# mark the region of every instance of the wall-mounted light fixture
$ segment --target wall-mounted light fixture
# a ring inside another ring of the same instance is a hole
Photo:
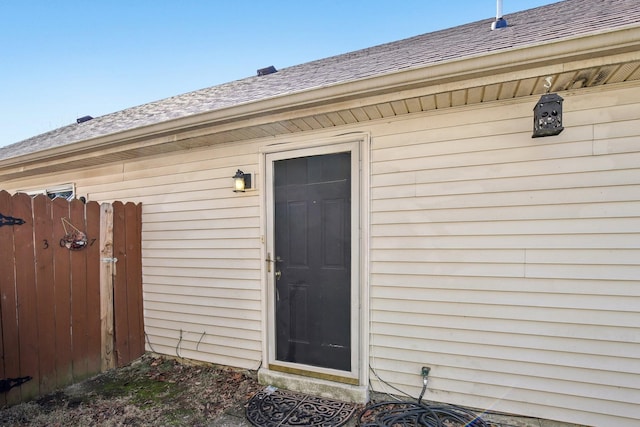
[[[232,178],[234,179],[234,192],[245,192],[246,190],[251,188],[252,182],[251,178],[252,178],[250,173],[245,173],[239,169]]]
[[[542,96],[534,108],[533,138],[557,135],[563,131],[562,110],[562,106],[563,98],[556,94],[548,93]]]

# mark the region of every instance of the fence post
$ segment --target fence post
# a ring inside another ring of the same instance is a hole
[[[100,242],[101,246],[100,279],[100,307],[102,354],[102,362],[101,364],[102,372],[115,367],[114,341],[113,280],[115,272],[115,261],[113,257],[113,208],[111,204],[107,203],[102,203],[100,213]]]

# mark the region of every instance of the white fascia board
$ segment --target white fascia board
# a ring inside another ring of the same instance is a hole
[[[544,68],[549,72],[566,72],[566,64],[580,61],[597,63],[606,57],[630,55],[637,58],[640,54],[640,25],[635,25],[613,30],[601,32],[530,46],[521,47],[447,61],[428,66],[329,86],[314,88],[301,92],[283,95],[133,129],[111,134],[0,161],[0,167],[9,167],[57,156],[94,149],[99,150],[118,147],[150,146],[179,140],[178,134],[188,132],[194,128],[229,125],[233,123],[290,111],[307,109],[319,106],[410,90],[417,87],[444,85],[466,81],[502,78],[501,74],[518,75],[522,78],[527,77],[527,71]]]

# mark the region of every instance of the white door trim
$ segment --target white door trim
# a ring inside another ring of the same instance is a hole
[[[273,268],[268,273],[267,262],[263,262],[263,362],[261,371],[269,371],[273,368],[277,368],[278,376],[286,375],[286,372],[311,376],[310,382],[318,381],[341,382],[346,378],[353,386],[366,388],[368,381],[368,323],[369,319],[368,288],[368,255],[368,217],[369,183],[368,178],[369,138],[368,134],[358,133],[327,139],[275,145],[264,147],[261,151],[260,174],[263,178],[263,194],[261,206],[263,237],[263,260],[267,260],[267,254],[274,256],[273,240],[273,206],[273,161],[296,157],[317,155],[351,151],[351,213],[352,241],[351,302],[352,306],[351,325],[351,368],[350,372],[277,361],[275,357],[274,316],[274,279]]]

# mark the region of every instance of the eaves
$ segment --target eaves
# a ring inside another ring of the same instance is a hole
[[[370,120],[389,115],[407,114],[419,111],[491,101],[475,93],[486,93],[487,88],[500,87],[503,99],[543,93],[545,78],[552,77],[552,90],[559,91],[640,79],[640,26],[636,25],[525,47],[515,48],[440,62],[435,64],[328,86],[324,86],[180,118],[10,158],[0,161],[0,178],[9,179],[66,169],[72,164],[87,166],[243,139],[265,137]]]

